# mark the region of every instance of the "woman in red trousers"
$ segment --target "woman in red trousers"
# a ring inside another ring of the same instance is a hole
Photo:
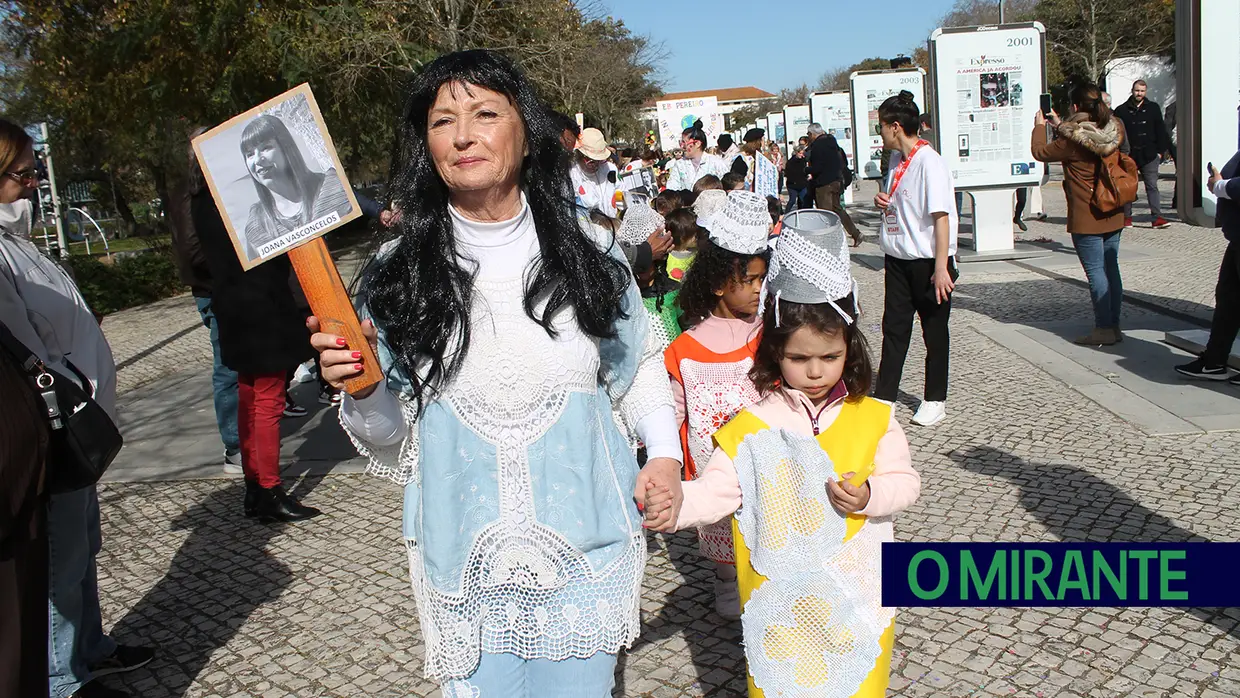
[[[222,363],[238,373],[238,428],[246,486],[244,515],[266,521],[299,521],[318,515],[318,510],[297,503],[282,487],[280,473],[280,421],[284,413],[288,370],[314,356],[304,318],[290,287],[290,263],[283,255],[244,272],[215,203],[194,162],[196,180],[191,201],[191,217],[216,284],[212,301],[218,327]]]

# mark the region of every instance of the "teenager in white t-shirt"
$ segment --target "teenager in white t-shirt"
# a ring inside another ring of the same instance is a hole
[[[912,421],[927,427],[944,419],[949,367],[949,320],[952,294],[957,276],[956,259],[958,221],[952,176],[945,161],[928,142],[919,139],[919,111],[911,93],[904,91],[886,100],[877,110],[884,147],[894,151],[886,192],[876,195],[875,204],[883,213],[879,240],[885,255],[885,297],[882,352],[874,397],[894,402],[898,396],[900,380],[911,337],[914,312],[920,318],[926,345],[925,385],[923,400]]]

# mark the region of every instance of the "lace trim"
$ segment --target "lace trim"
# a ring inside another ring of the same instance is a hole
[[[712,435],[745,408],[758,402],[761,396],[747,376],[754,362],[750,356],[734,363],[700,362],[689,359],[682,359],[680,368],[686,396],[687,437],[689,453],[700,473],[704,470],[714,449]]]
[[[699,474],[704,472],[714,449],[713,434],[746,407],[759,401],[760,395],[747,376],[754,362],[749,356],[735,363],[698,362],[688,359],[681,359],[681,372],[686,394],[687,443],[688,449]],[[698,528],[700,554],[718,563],[735,563],[731,524],[729,519],[714,524]]]
[[[846,297],[854,291],[854,283],[851,275],[850,260],[844,228],[837,222],[832,228],[813,232],[817,244],[795,230],[786,230],[781,234],[776,253],[772,256],[767,282],[772,292],[783,291],[787,296],[796,298],[798,302],[808,302],[803,298],[810,297],[822,298],[820,302],[835,301]]]
[[[420,484],[420,475],[419,462],[420,452],[418,431],[416,423],[416,409],[414,403],[399,397],[401,404],[401,413],[407,429],[407,437],[400,442],[391,446],[378,446],[365,441],[352,432],[344,423],[342,414],[338,414],[338,419],[345,433],[361,456],[367,458],[366,474],[389,480],[403,487],[412,482]]]
[[[847,697],[854,695],[882,653],[881,636],[889,623],[876,616],[864,599],[880,592],[868,586],[880,580],[855,578],[848,570],[829,563],[824,569],[813,575],[768,580],[752,592],[742,614],[746,657],[755,685],[769,694],[797,698]],[[871,553],[881,546],[874,541],[857,540],[863,536],[860,532],[845,547],[860,547]]]
[[[627,433],[631,439],[636,439],[636,426],[641,419],[662,407],[669,407],[674,404],[666,369],[663,360],[663,346],[658,332],[649,330],[662,323],[650,321],[644,311],[642,315],[647,326],[645,333],[642,354],[632,383],[622,395],[611,395],[617,413],[621,416],[622,433]]]
[[[646,538],[641,532],[632,535],[625,551],[605,569],[595,573],[586,557],[555,531],[536,523],[519,532],[499,520],[481,532],[462,571],[460,593],[450,594],[435,589],[428,581],[416,541],[406,540],[413,589],[426,649],[425,675],[439,682],[471,676],[483,654],[511,653],[526,659],[561,660],[571,658],[587,658],[599,652],[617,653],[635,641],[640,631],[639,600],[646,555]]]
[[[480,689],[467,680],[460,679],[458,680],[451,680],[441,685],[441,692],[444,698],[480,698]]]

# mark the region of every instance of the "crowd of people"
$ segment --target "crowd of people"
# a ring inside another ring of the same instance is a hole
[[[609,696],[618,655],[638,638],[648,531],[694,530],[715,574],[709,589],[720,617],[742,620],[751,694],[885,695],[894,639],[894,610],[880,604],[880,545],[893,539],[891,518],[917,501],[922,484],[896,408],[915,314],[926,344],[925,387],[911,423],[928,428],[945,420],[959,209],[949,165],[926,137],[929,123],[908,91],[889,97],[877,110],[888,175],[875,199],[885,269],[881,348],[875,377],[848,250],[863,240],[841,199],[852,178],[846,157],[832,136],[814,123],[786,160],[759,128],[711,143],[699,122],[684,130],[677,152],[616,150],[601,133],[551,110],[512,61],[491,51],[449,53],[426,65],[411,85],[384,209],[373,207],[378,241],[355,287],[364,330],[385,380],[347,396],[344,383],[364,370],[361,348],[322,330],[282,257],[244,271],[194,159],[179,194],[187,224],[175,245],[214,349],[213,388],[226,469],[245,475],[242,514],[270,524],[305,521],[320,513],[287,495],[280,478],[279,423],[298,409],[286,396],[294,368],[312,359],[325,403],[338,404],[340,422],[374,473],[403,487],[402,532],[425,653],[424,670],[450,696]],[[0,338],[38,358],[29,363],[1,350],[3,493],[0,503],[0,695],[113,698],[130,695],[94,680],[150,663],[154,649],[119,645],[103,632],[94,560],[102,544],[96,487],[57,492],[51,435],[32,366],[81,384],[115,420],[115,365],[97,319],[63,269],[7,225],[0,233]],[[1072,93],[1073,115],[1039,117],[1030,137],[1035,158],[1064,165],[1069,231],[1089,280],[1096,324],[1083,345],[1121,342],[1118,242],[1128,217],[1122,201],[1099,201],[1102,172],[1125,171],[1125,141],[1141,173],[1149,171],[1146,144],[1126,119],[1149,119],[1134,87],[1134,108],[1112,113],[1095,85]],[[1240,259],[1229,245],[1219,279],[1219,304],[1208,352],[1181,373],[1227,378],[1226,353],[1240,328]],[[32,143],[22,128],[0,120],[0,204],[16,201],[36,184]],[[1239,220],[1240,154],[1210,176],[1229,241]],[[658,174],[642,187],[625,188],[621,178],[650,167]],[[839,632],[776,632],[793,622]],[[806,666],[786,659],[798,655],[823,658]]]

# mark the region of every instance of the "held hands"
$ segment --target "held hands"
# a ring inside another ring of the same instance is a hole
[[[874,203],[877,208],[884,210],[890,205],[891,198],[888,193],[880,192],[874,197]]]
[[[656,458],[648,461],[639,474],[634,495],[639,507],[644,513],[645,519],[643,527],[660,532],[673,532],[683,500],[683,492],[681,486],[681,465],[677,460],[666,458]]]
[[[859,486],[854,485],[847,481],[856,474],[851,472],[843,475],[839,482],[827,481],[827,489],[829,500],[834,508],[841,513],[846,514],[856,513],[864,509],[869,503],[871,491],[868,479]]]
[[[341,390],[345,389],[345,380],[363,372],[362,353],[349,347],[346,338],[322,332],[318,318],[311,315],[305,323],[312,334],[311,345],[319,354],[320,376],[333,387]],[[362,331],[373,351],[377,352],[377,330],[371,320],[365,320],[362,324]],[[361,400],[373,393],[376,386],[371,387],[352,396]]]

